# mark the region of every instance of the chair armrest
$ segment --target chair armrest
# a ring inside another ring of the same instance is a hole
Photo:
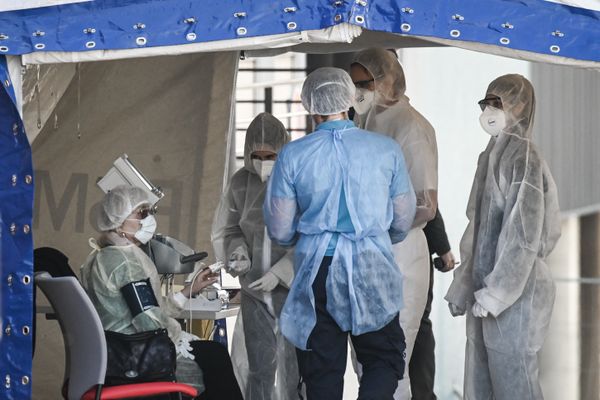
[[[163,394],[174,393],[181,393],[193,398],[198,395],[197,390],[191,386],[185,384],[172,382],[152,382],[148,383],[133,384],[105,387],[102,388],[101,397],[102,400],[115,400],[119,399],[140,397]],[[95,400],[96,388],[92,388],[83,395],[82,400]]]

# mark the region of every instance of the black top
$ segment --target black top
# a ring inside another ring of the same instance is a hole
[[[435,253],[440,256],[445,254],[451,250],[445,228],[444,222],[438,207],[434,219],[430,220],[423,229],[426,237],[430,254],[431,256]]]

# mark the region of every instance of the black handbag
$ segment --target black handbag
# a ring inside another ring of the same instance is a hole
[[[169,337],[166,329],[158,329],[153,331],[148,331],[132,334],[126,334],[109,331],[105,331],[107,347],[107,367],[105,379],[105,386],[115,385],[163,381],[176,382],[175,374],[176,368],[176,352],[174,344]]]

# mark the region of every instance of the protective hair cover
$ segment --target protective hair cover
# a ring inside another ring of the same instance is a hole
[[[404,239],[413,221],[415,209],[415,196],[399,145],[391,139],[356,128],[350,120],[343,127],[318,131],[288,144],[281,152],[270,180],[264,206],[265,218],[270,236],[276,241],[284,245],[296,244],[294,266],[296,274],[281,316],[281,328],[284,335],[298,348],[306,349],[309,336],[316,323],[312,285],[334,231],[339,234],[327,282],[328,310],[342,330],[358,335],[382,328],[396,315],[402,306],[402,276],[393,258],[390,244]],[[339,205],[342,187],[354,232],[339,232],[338,225]]]
[[[435,208],[437,201],[431,197],[433,192],[437,192],[438,179],[437,174],[437,146],[434,129],[428,121],[416,110],[410,105],[409,100],[405,95],[406,86],[404,73],[401,66],[393,52],[380,48],[371,48],[359,52],[355,55],[354,62],[363,66],[374,78],[375,97],[372,107],[364,114],[356,114],[355,121],[360,128],[383,134],[392,138],[398,142],[402,148],[413,186],[417,196],[417,214],[414,226],[423,225],[435,216]]]
[[[545,261],[560,236],[560,219],[556,188],[548,167],[530,139],[535,106],[534,92],[530,83],[521,75],[505,75],[492,82],[486,93],[500,96],[509,124],[496,138],[491,138],[486,150],[480,155],[467,210],[469,222],[460,245],[462,266],[455,271],[453,280],[445,299],[467,312],[467,359],[465,375],[465,399],[498,398],[543,399],[538,379],[537,352],[542,346],[550,320],[555,296],[555,286]],[[489,311],[490,317],[474,318],[469,310],[476,301]]]
[[[126,244],[96,248],[92,251],[81,268],[81,281],[98,313],[104,329],[128,334],[164,328],[168,330],[169,336],[176,345],[182,334],[181,325],[173,318],[182,311],[172,296],[166,299],[162,297],[160,289],[160,280],[155,266],[148,256],[137,246],[133,244]],[[151,307],[133,317],[125,298],[121,293],[121,288],[133,282],[141,281],[146,279],[150,281],[158,307]],[[178,357],[176,375],[179,380],[203,390],[202,374],[197,364]],[[112,232],[113,242],[125,243],[116,234]]]
[[[311,115],[332,115],[347,111],[353,105],[355,91],[355,87],[348,73],[342,69],[330,67],[322,67],[314,71],[308,75],[303,85],[301,95],[301,100],[304,107]]]
[[[290,141],[290,136],[283,124],[279,120],[269,113],[264,112],[257,115],[247,128],[245,139],[244,152],[244,166],[247,170],[256,174],[251,158],[252,153],[256,151],[271,151],[277,154],[283,146]]]
[[[217,260],[227,262],[232,252],[240,246],[245,246],[250,256],[254,261],[254,250],[256,250],[257,256],[261,258],[264,227],[262,208],[266,187],[257,174],[251,161],[251,155],[254,151],[267,150],[278,153],[285,144],[289,142],[290,137],[286,130],[279,120],[267,113],[261,113],[252,121],[247,130],[244,151],[244,168],[239,170],[232,176],[229,184],[225,191],[215,215],[212,228],[211,237]],[[286,250],[280,249],[280,253],[270,261],[274,262],[284,254]],[[256,246],[253,245],[256,237]]]
[[[250,160],[251,153],[258,150],[267,150],[278,153],[285,144],[289,142],[289,135],[281,122],[268,113],[261,113],[253,121],[247,129],[244,154],[245,166],[233,175],[215,214],[211,236],[217,260],[227,262],[234,250],[240,246],[245,247],[251,261],[251,270],[238,275],[242,291],[241,312],[238,316],[242,321],[236,328],[233,339],[236,344],[232,357],[240,383],[247,382],[243,389],[245,400],[274,399],[291,399],[295,397],[299,377],[294,347],[282,336],[279,326],[279,316],[289,291],[280,284],[270,293],[251,289],[247,286],[269,271],[279,274],[272,266],[285,256],[287,250],[272,242],[265,234],[265,226],[262,207],[265,198],[266,186],[257,174]],[[247,365],[242,361],[247,357]],[[243,327],[243,331],[239,331],[238,327]]]
[[[506,119],[506,127],[504,131],[521,137],[527,139],[532,139],[532,131],[534,119],[535,103],[534,89],[530,82],[522,76],[515,74],[509,74],[500,77],[491,82],[487,89],[486,96],[491,95],[496,95],[501,99]]]
[[[402,68],[397,58],[391,51],[381,48],[369,48],[355,54],[353,62],[361,65],[373,76],[376,95],[376,103],[382,105],[395,103],[405,98],[406,84],[404,73]]]
[[[117,186],[105,195],[103,199],[96,218],[97,226],[100,231],[109,231],[121,226],[127,217],[139,206],[145,203],[150,203],[147,194],[140,188],[128,186]]]

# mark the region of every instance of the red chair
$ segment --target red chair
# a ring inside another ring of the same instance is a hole
[[[65,397],[69,400],[91,399],[106,400],[153,396],[165,394],[177,393],[192,397],[199,395],[196,389],[188,385],[172,382],[155,382],[104,387],[105,376],[107,361],[107,353],[105,335],[100,319],[91,301],[75,277],[52,277],[46,272],[35,274],[35,282],[49,300],[57,316],[65,342],[66,360],[65,379],[68,379],[68,389]]]

